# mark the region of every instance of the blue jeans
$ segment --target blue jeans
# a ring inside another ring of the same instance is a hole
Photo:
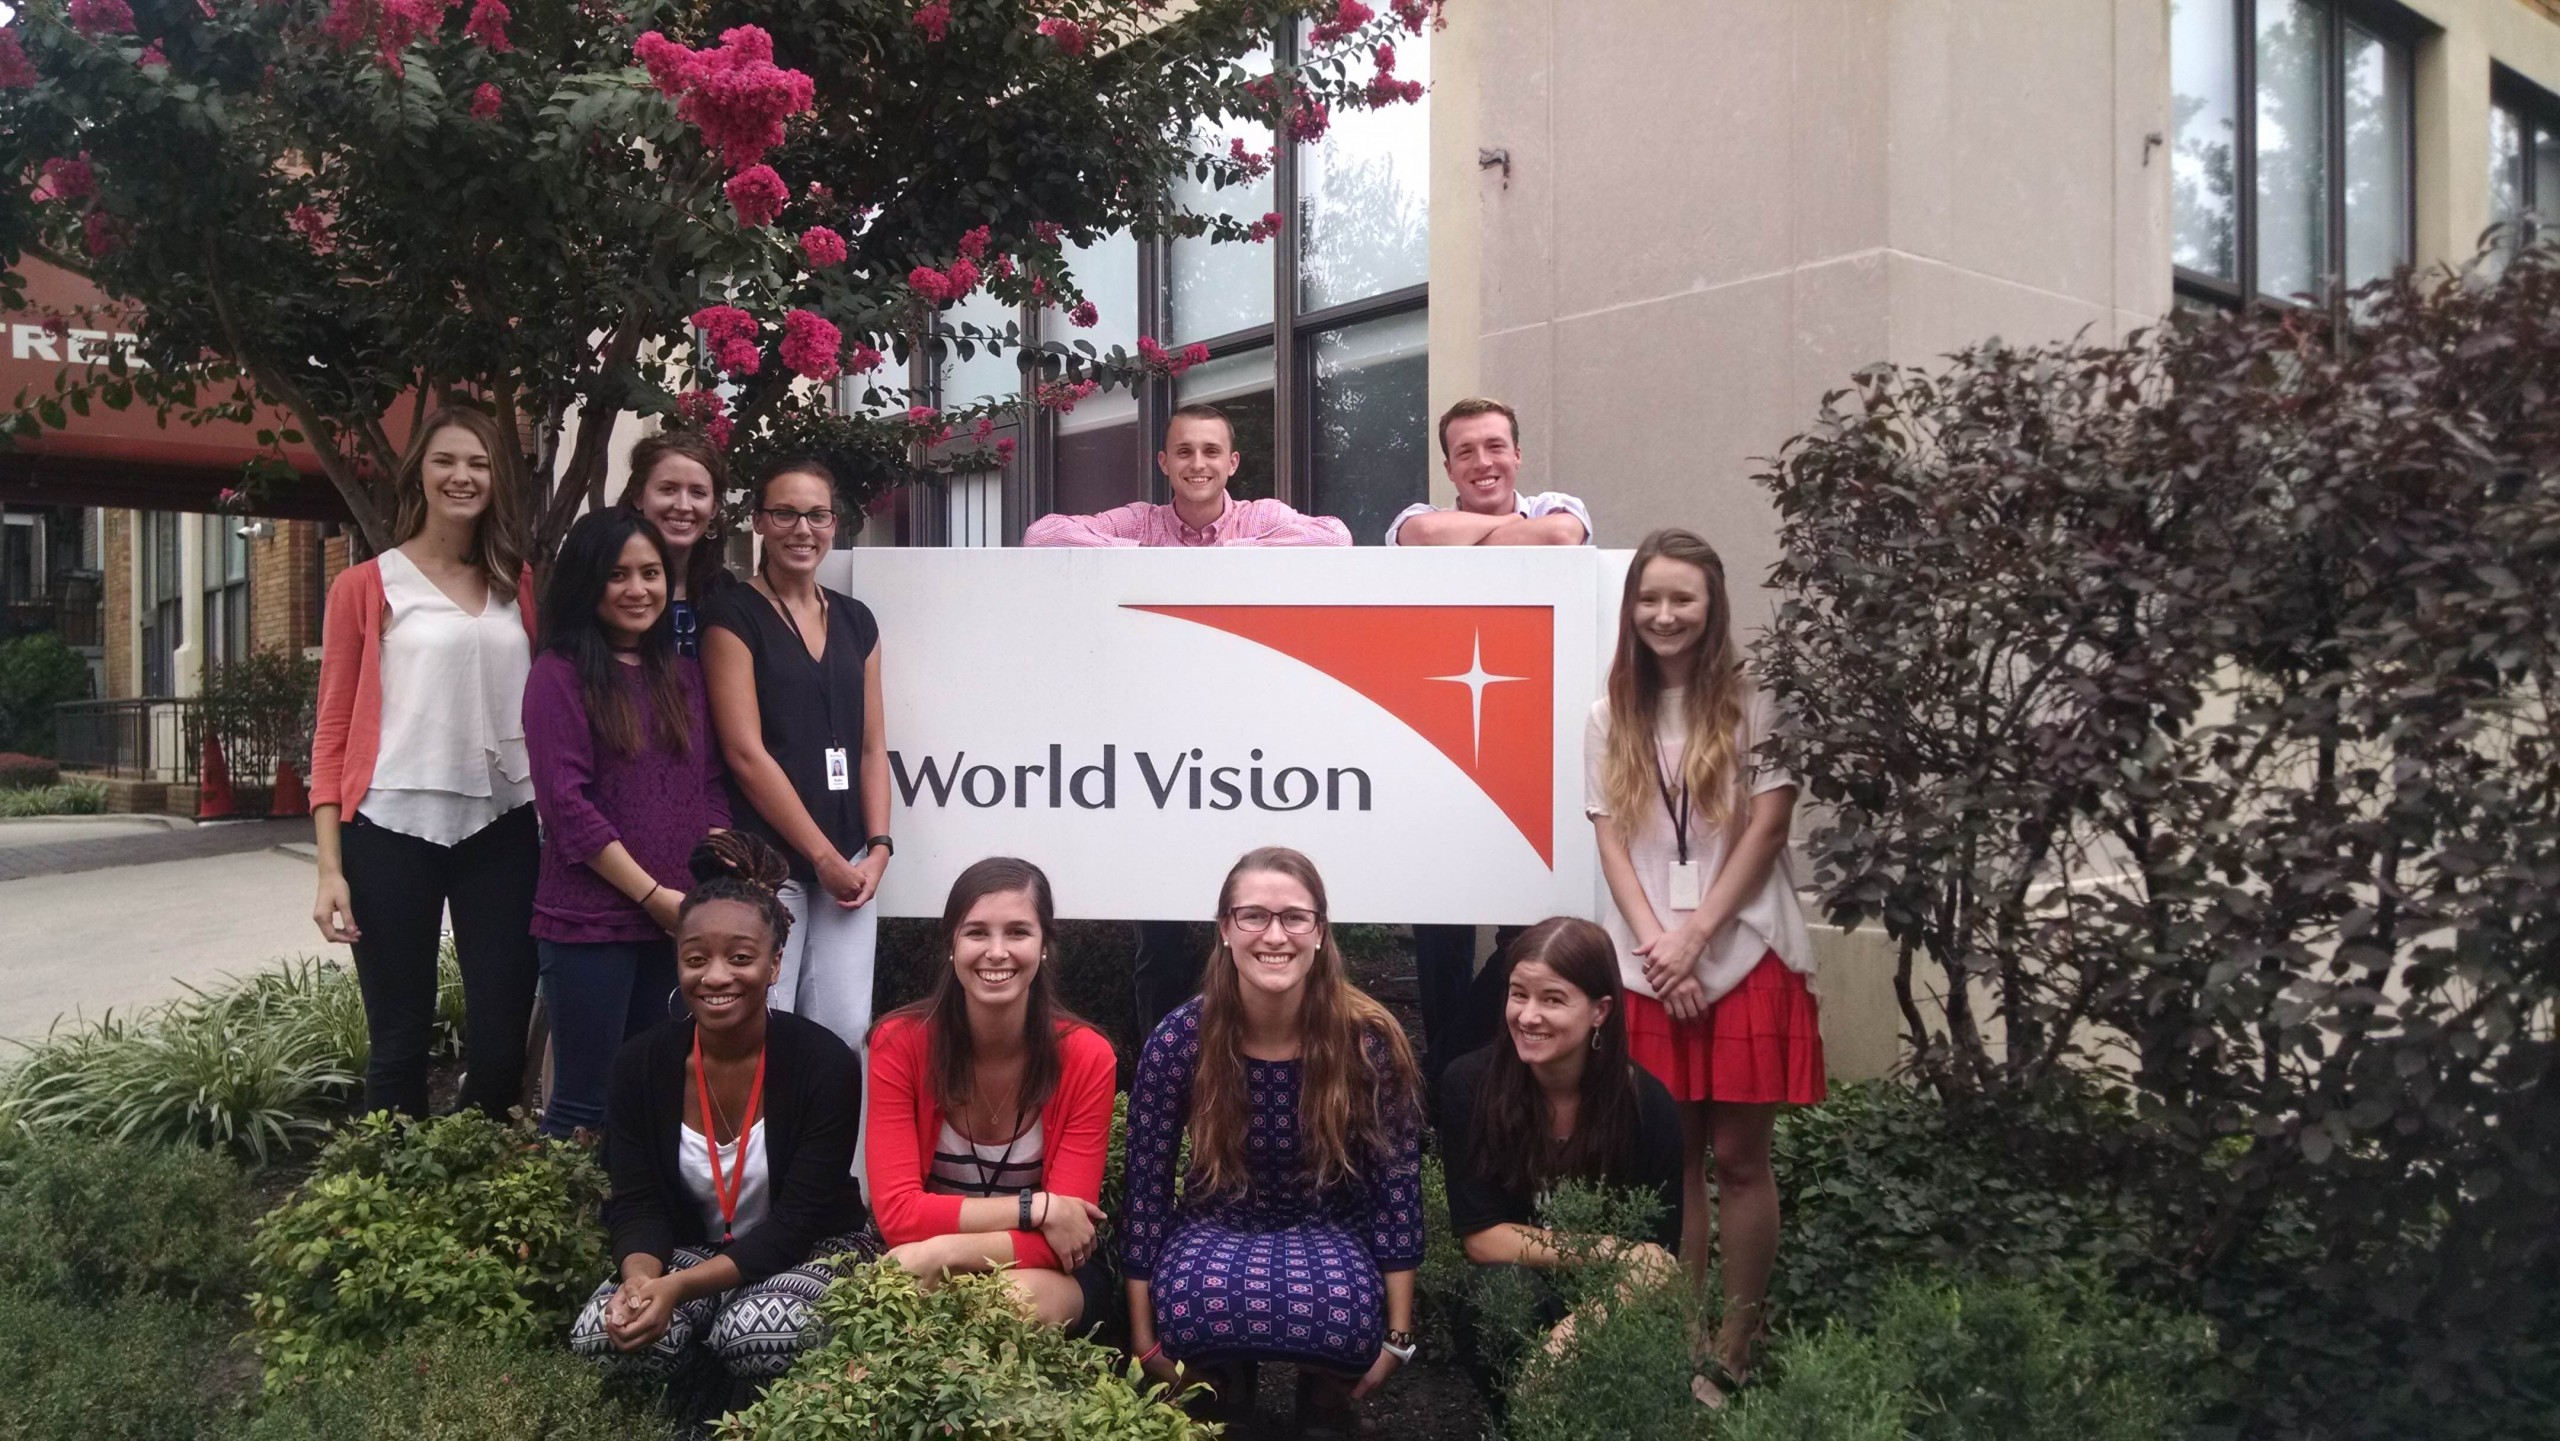
[[[538,941],[541,992],[548,1007],[554,1084],[539,1128],[545,1136],[566,1137],[578,1128],[601,1133],[614,1060],[624,1042],[670,1017],[677,973],[672,939],[662,937],[651,941],[582,943]]]

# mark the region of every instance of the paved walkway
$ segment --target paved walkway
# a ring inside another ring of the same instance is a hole
[[[277,847],[309,839],[308,823],[268,822],[168,829],[127,817],[0,822],[0,999],[0,1042],[39,1040],[59,1018],[130,1012],[290,956],[321,955],[347,960],[347,947],[323,945],[309,918],[314,875],[308,858]],[[15,1047],[0,1043],[0,1068],[13,1062]]]
[[[169,826],[154,818],[102,816],[0,822],[0,882],[130,866],[263,851],[291,842],[309,842],[312,828],[307,820],[248,821]]]

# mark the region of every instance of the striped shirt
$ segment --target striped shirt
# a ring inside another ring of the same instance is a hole
[[[941,1125],[931,1168],[923,1187],[929,1193],[979,1198],[1014,1195],[1037,1189],[1042,1177],[1044,1145],[1041,1121],[1035,1117],[1027,1130],[1006,1145],[975,1144],[960,1135],[947,1119]]]
[[[1335,517],[1303,515],[1277,499],[1236,500],[1230,497],[1219,516],[1203,528],[1184,524],[1172,504],[1133,503],[1094,515],[1053,514],[1033,522],[1022,538],[1025,547],[1133,547],[1156,548],[1229,546],[1350,546],[1353,541],[1345,524]]]

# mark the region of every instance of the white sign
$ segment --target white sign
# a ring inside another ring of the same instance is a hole
[[[896,853],[880,902],[890,916],[937,916],[956,873],[985,855],[1020,855],[1051,875],[1062,916],[1208,920],[1224,873],[1245,850],[1276,843],[1306,851],[1326,879],[1334,918],[1354,922],[1527,923],[1555,914],[1590,914],[1597,891],[1597,863],[1582,806],[1582,737],[1589,706],[1602,685],[1626,554],[1581,548],[1473,550],[1031,550],[882,548],[837,553],[820,578],[868,604],[880,622]]]

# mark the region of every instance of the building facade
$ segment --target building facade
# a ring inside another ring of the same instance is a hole
[[[1235,415],[1244,465],[1236,489],[1341,517],[1366,545],[1412,500],[1447,500],[1430,418],[1462,395],[1496,395],[1519,409],[1529,488],[1571,490],[1589,500],[1601,544],[1626,546],[1657,525],[1686,524],[1719,545],[1735,578],[1763,576],[1776,559],[1775,520],[1754,475],[1862,366],[1922,365],[1981,340],[2119,339],[2178,305],[2280,304],[2412,264],[2462,264],[2496,225],[2511,239],[2560,228],[2560,0],[1450,0],[1446,28],[1398,48],[1398,71],[1431,82],[1422,105],[1341,116],[1318,143],[1280,147],[1271,173],[1248,190],[1178,197],[1243,217],[1288,216],[1281,238],[1258,246],[1110,236],[1076,257],[1098,324],[969,300],[952,319],[1099,347],[1206,343],[1212,358],[1175,379],[1094,394],[1064,412],[1023,405],[1005,471],[908,487],[861,526],[858,544],[1003,545],[1040,515],[1165,497],[1151,457],[1166,412],[1205,399]],[[48,523],[95,537],[103,694],[191,694],[206,665],[244,647],[316,645],[321,591],[345,549],[317,520],[212,518],[174,508]],[[945,406],[1029,396],[1013,355],[917,363],[914,386]],[[1272,148],[1264,128],[1238,124],[1202,138]]]

